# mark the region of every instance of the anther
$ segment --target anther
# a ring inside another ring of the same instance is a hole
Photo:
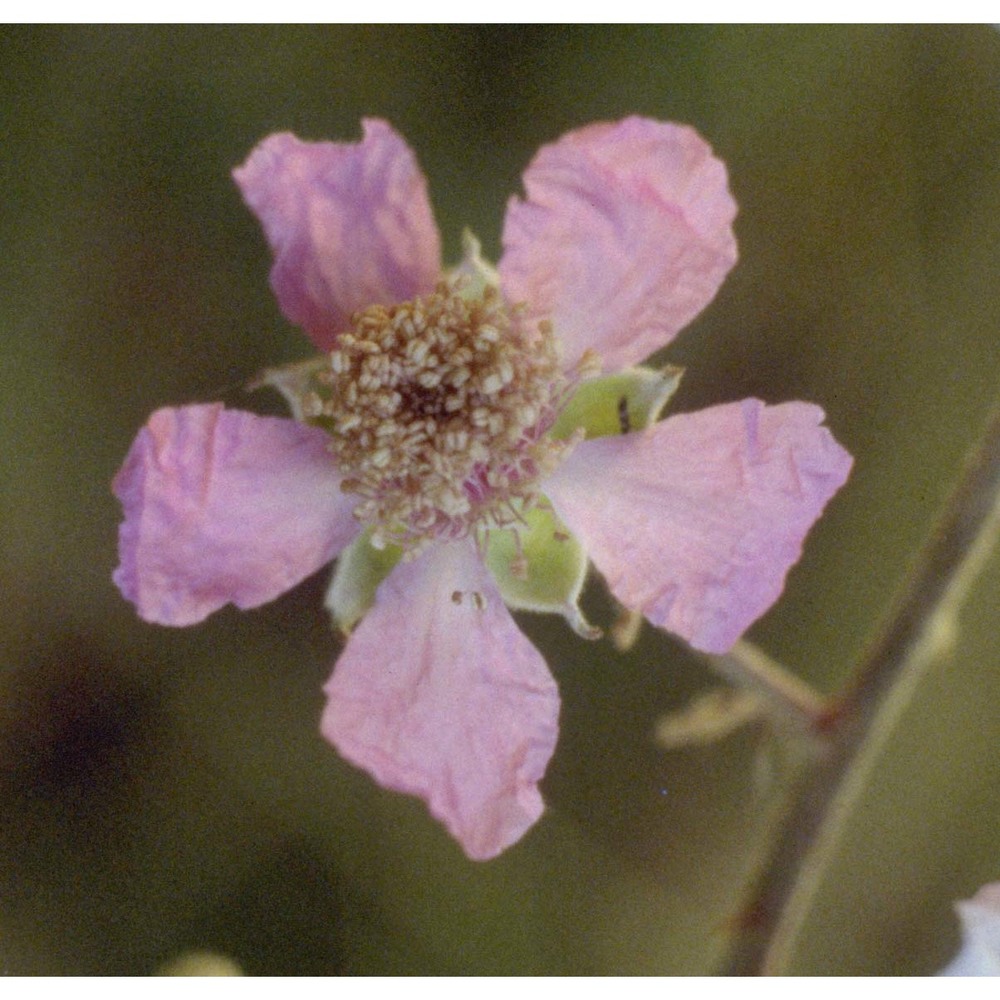
[[[321,380],[320,407],[333,428],[330,449],[343,475],[342,488],[359,496],[355,516],[373,526],[373,538],[401,543],[410,559],[433,537],[459,538],[516,522],[518,509],[533,502],[538,475],[552,467],[566,446],[544,436],[567,391],[549,328],[528,329],[521,309],[508,307],[495,289],[487,288],[479,299],[465,299],[444,282],[434,294],[392,307],[371,307],[352,316],[352,329],[342,334]],[[477,607],[486,606],[481,594],[470,598]]]

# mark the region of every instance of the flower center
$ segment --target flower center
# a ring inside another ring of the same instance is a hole
[[[390,307],[372,306],[352,316],[352,329],[341,337],[320,380],[331,390],[313,409],[331,433],[333,454],[343,475],[342,488],[361,497],[354,515],[374,527],[372,544],[398,543],[413,551],[432,538],[460,538],[479,528],[504,527],[519,520],[521,511],[535,499],[535,485],[557,462],[566,445],[545,436],[565,398],[568,382],[562,374],[551,325],[545,321],[532,328],[488,286],[479,297],[464,296],[455,284],[441,283],[433,294]]]

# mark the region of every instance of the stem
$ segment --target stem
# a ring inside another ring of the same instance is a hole
[[[740,640],[727,655],[705,657],[711,668],[729,682],[760,697],[766,704],[772,717],[790,724],[793,728],[814,733],[821,728],[828,713],[828,702],[810,686],[750,642]]]
[[[929,665],[956,634],[957,617],[969,591],[1000,538],[1000,409],[994,412],[980,445],[974,450],[936,528],[885,627],[864,656],[854,682],[838,700],[827,720],[830,751],[805,777],[754,890],[748,912],[751,916],[734,944],[728,975],[774,974],[786,966],[799,928],[823,879],[826,864],[891,731]]]

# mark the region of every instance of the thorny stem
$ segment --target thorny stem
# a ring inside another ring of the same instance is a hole
[[[864,655],[855,679],[824,720],[830,751],[806,774],[756,884],[726,971],[732,975],[774,974],[786,967],[797,930],[822,881],[825,864],[898,716],[902,713],[928,666],[955,636],[957,616],[970,589],[1000,538],[1000,411],[994,411],[982,441],[973,452],[936,528],[887,623]]]

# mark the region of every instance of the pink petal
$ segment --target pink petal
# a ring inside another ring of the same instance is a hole
[[[1000,882],[983,886],[971,899],[958,902],[955,906],[962,925],[962,946],[957,955],[939,974],[945,976],[1000,976]]]
[[[320,349],[329,349],[347,326],[352,313],[373,304],[392,304],[432,290],[441,273],[441,249],[423,174],[406,142],[384,120],[364,119],[364,138],[358,143],[304,142],[289,133],[273,134],[261,142],[233,175],[245,200],[261,222],[274,255],[270,282],[287,319],[303,327]]]
[[[116,585],[146,621],[178,626],[195,624],[230,601],[244,609],[270,601],[331,560],[360,529],[351,512],[356,501],[341,492],[323,431],[288,420],[225,410],[221,404],[158,409],[138,435],[112,486],[126,513],[119,534],[120,565],[114,575]]]
[[[619,122],[596,124],[570,133],[540,150],[523,176],[528,200],[510,199],[503,232],[504,253],[499,265],[503,290],[512,301],[525,301],[531,317],[552,317],[569,366],[589,347],[602,357],[607,371],[635,364],[666,344],[711,301],[738,256],[732,226],[737,207],[729,192],[725,167],[693,128],[632,117]]]
[[[542,657],[517,627],[471,543],[461,542],[438,546],[412,562],[401,562],[379,588],[375,604],[350,638],[325,689],[329,700],[321,724],[323,734],[349,760],[367,770],[385,787],[421,796],[473,860],[492,858],[519,839],[540,815],[544,807],[537,787],[555,747],[558,731],[559,693]]]
[[[629,607],[642,611],[650,621],[683,637],[699,650],[724,653],[780,596],[787,571],[800,557],[805,535],[848,475],[853,460],[821,423],[825,416],[818,406],[796,402],[770,407],[751,399],[669,418],[640,433],[583,441],[544,486],[558,514],[580,539],[616,597]]]

